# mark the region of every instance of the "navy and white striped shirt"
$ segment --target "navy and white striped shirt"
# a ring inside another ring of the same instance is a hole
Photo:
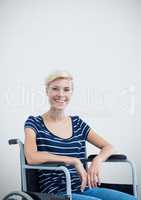
[[[76,157],[78,158],[84,163],[86,155],[85,149],[87,136],[89,132],[90,128],[88,124],[87,124],[78,116],[71,116],[72,128],[72,135],[70,138],[64,139],[57,136],[50,131],[44,123],[42,116],[29,116],[25,123],[25,128],[29,128],[33,129],[36,135],[36,139],[37,149],[39,151],[45,151],[58,155]],[[61,192],[65,192],[66,190],[66,184],[64,172],[60,171],[60,172],[51,171],[47,170],[39,170],[39,183],[41,192],[54,193]],[[71,180],[72,192],[76,192],[80,191],[81,180],[74,166],[70,165],[66,166],[70,170]]]

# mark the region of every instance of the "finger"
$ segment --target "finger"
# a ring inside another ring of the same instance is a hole
[[[91,185],[92,187],[96,187],[97,178],[95,173],[93,171],[90,175],[90,179]]]
[[[81,189],[80,187],[81,191],[82,192],[83,192],[87,184],[87,179],[86,178],[82,178]]]
[[[89,188],[93,188],[94,187],[93,182],[94,181],[93,176],[93,171],[91,169],[88,173],[88,182]]]
[[[91,190],[92,186],[91,185],[90,174],[88,174],[88,180],[87,180],[88,182],[88,186]]]
[[[97,176],[96,173],[93,177],[93,187],[97,187]]]
[[[85,182],[84,184],[83,182],[81,185],[80,191],[81,189],[81,192],[83,192],[86,186]]]
[[[98,181],[98,186],[102,185],[101,184],[101,174],[99,173],[97,177]]]

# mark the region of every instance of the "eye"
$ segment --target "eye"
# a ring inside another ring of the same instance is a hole
[[[60,90],[56,87],[53,87],[52,90],[56,91]]]
[[[70,92],[70,88],[64,88],[64,91],[68,92],[69,90]]]

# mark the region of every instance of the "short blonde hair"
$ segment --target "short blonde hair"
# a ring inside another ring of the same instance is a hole
[[[45,83],[46,89],[48,89],[50,83],[57,79],[64,79],[73,80],[73,78],[71,74],[67,71],[55,71],[52,73],[46,78]]]

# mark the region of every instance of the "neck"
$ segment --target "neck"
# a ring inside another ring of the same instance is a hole
[[[65,114],[64,111],[60,110],[57,110],[53,108],[49,108],[51,109],[46,113],[49,118],[55,121],[59,121],[64,119],[65,118]]]

